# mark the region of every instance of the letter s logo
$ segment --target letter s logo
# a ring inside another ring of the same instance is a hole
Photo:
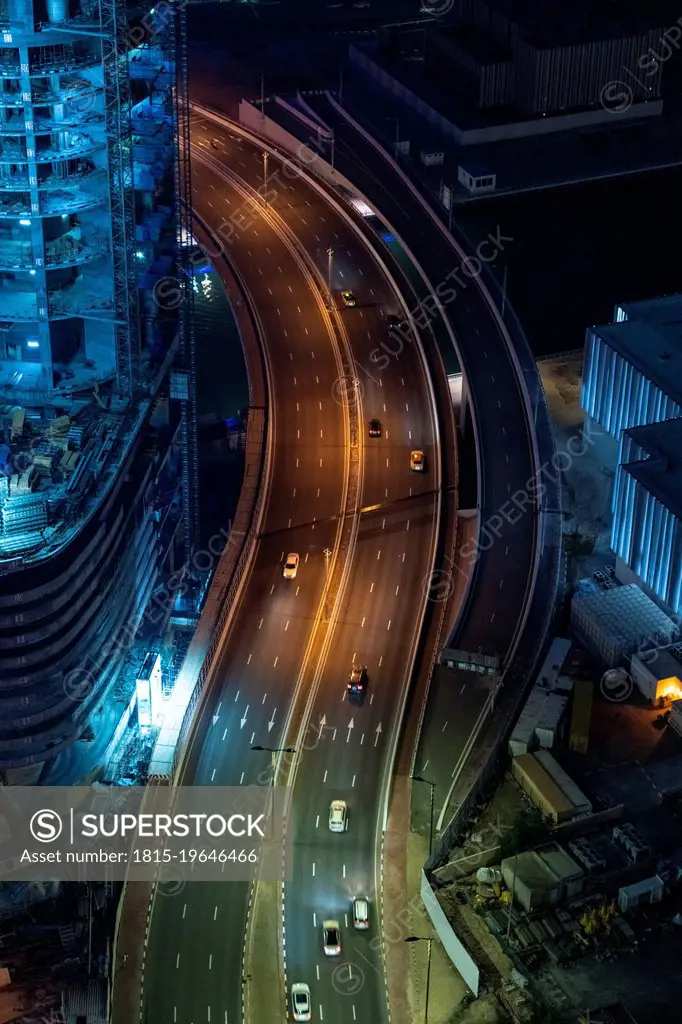
[[[60,816],[56,811],[48,809],[44,809],[34,813],[30,821],[29,829],[32,835],[36,841],[44,843],[53,842],[60,836],[63,829],[63,824]]]

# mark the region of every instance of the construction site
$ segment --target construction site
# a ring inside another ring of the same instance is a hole
[[[511,1020],[528,1022],[545,1019],[575,1022],[587,1008],[594,1015],[585,1019],[632,1019],[644,1024],[658,1020],[673,998],[682,937],[682,745],[673,730],[660,728],[660,712],[635,691],[629,703],[609,701],[591,678],[591,662],[567,640],[555,640],[509,740],[507,756],[487,803],[444,864],[429,872],[429,883],[453,930],[480,969],[481,992],[495,992]],[[632,1018],[602,1015],[605,1008],[620,1005]]]

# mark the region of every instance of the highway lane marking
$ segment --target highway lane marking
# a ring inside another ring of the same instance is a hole
[[[493,620],[495,615],[495,611],[493,611],[490,618],[490,619],[491,624]]]
[[[294,375],[293,382],[294,380],[294,385],[297,386],[297,379]]]
[[[305,556],[304,563],[307,563],[309,556],[309,552],[307,552]]]
[[[242,785],[244,780],[245,772],[242,772],[241,775],[239,784]]]
[[[279,308],[280,307],[276,307],[276,311],[279,316],[281,316],[281,312]]]
[[[187,906],[186,902],[183,906],[183,909],[182,918],[185,919],[187,907]]]
[[[509,547],[507,544],[505,551],[505,556],[508,556],[509,551]]]
[[[494,385],[495,383],[495,379],[494,375],[491,375],[491,380]]]
[[[348,926],[348,916],[346,912],[344,915],[344,924],[347,929]]]
[[[376,729],[375,741],[374,746],[375,747],[377,746],[379,739],[380,734],[381,736],[382,730],[382,726],[381,722],[380,722]]]
[[[318,982],[320,979],[319,965],[316,965],[316,975]]]
[[[272,289],[268,286],[268,291],[272,297],[273,294]]]
[[[293,492],[292,496],[295,497],[296,495],[296,488],[293,488]]]
[[[323,431],[324,430],[320,429],[320,438],[323,438]]]
[[[273,668],[275,668],[277,665],[278,661],[278,657],[277,655],[273,664]]]
[[[501,589],[504,581],[503,578],[501,578],[498,589]]]
[[[294,361],[293,360],[293,353],[290,352],[289,354],[290,356],[290,360]],[[299,411],[298,404],[297,402],[297,411]]]
[[[234,700],[236,703],[239,697],[240,691],[239,689],[236,693]]]
[[[253,745],[255,737],[255,732],[251,735],[250,745]]]
[[[299,459],[297,456],[296,461],[296,468],[299,468]]]
[[[320,237],[316,234],[314,235],[315,239],[319,242],[321,241]]]
[[[320,489],[318,486],[317,493],[316,497],[319,498],[320,496]]]
[[[463,694],[464,691],[466,687],[466,683],[465,685],[464,683],[460,691],[460,695]]]
[[[210,1004],[207,1009],[208,1009],[208,1012],[207,1019],[209,1023],[211,1020],[211,1011]]]
[[[275,587],[274,582],[271,587],[270,595],[271,594],[274,592]],[[262,620],[261,621],[262,623]],[[260,626],[259,627],[260,629]]]
[[[384,517],[382,520],[382,529],[385,529],[386,521],[386,520]]]
[[[389,459],[387,456],[386,461],[386,465],[388,469],[389,466]]]
[[[263,275],[263,272],[261,268],[259,267],[258,266],[258,271],[261,276]]]
[[[355,785],[356,775],[353,775],[351,785],[353,789]],[[346,920],[346,924],[347,926],[347,922]],[[364,733],[363,736],[364,738]]]
[[[227,733],[227,727],[224,731],[222,738],[222,741],[224,741],[226,737]]]
[[[385,414],[387,411],[386,405],[384,402],[383,406],[383,410]]]
[[[264,704],[267,697],[267,692],[266,692],[263,697],[262,700],[262,705]]]
[[[271,719],[268,723],[268,732],[270,732],[274,726],[275,717],[277,708],[275,708],[272,713]]]
[[[316,817],[316,822],[315,827],[318,828],[319,828],[319,824],[320,818],[319,813]]]
[[[317,376],[316,375],[315,380],[318,385],[320,383],[319,378],[319,376]]]
[[[377,560],[381,559],[380,558],[381,553],[381,549],[379,549],[377,553]]]
[[[322,404],[320,400],[319,403],[319,410],[322,411]]]
[[[321,468],[323,464],[323,459],[321,458],[320,457],[319,464]]]
[[[209,960],[208,969],[211,970],[212,970],[212,954],[209,955]]]
[[[295,596],[298,596],[300,589],[300,585],[296,587]]]
[[[304,326],[304,331],[307,336],[309,333],[307,327]],[[314,358],[314,353],[312,353],[312,357]]]
[[[372,593],[374,588],[374,582],[372,582],[370,586],[370,593]]]
[[[214,908],[214,922],[217,918],[218,910],[218,908],[217,904]]]
[[[405,408],[409,413],[409,407],[408,403],[405,403]]]
[[[173,1017],[174,1022],[177,1022],[177,1008],[178,1007],[174,1006]]]
[[[364,615],[361,622],[361,628],[363,628],[366,620],[366,618]]]
[[[505,426],[502,426],[502,430],[503,436],[506,436],[506,430]]]
[[[391,627],[392,620],[390,619],[388,620],[387,631],[390,631]]]
[[[508,453],[505,453],[506,461],[508,464],[509,462],[509,457]]]
[[[400,587],[398,584],[396,587],[395,594],[395,596],[398,596],[399,591]]]
[[[317,923],[316,914],[317,913],[313,912],[313,925],[316,929],[317,926]]]
[[[448,723],[448,721],[447,719],[443,726],[441,732],[443,733],[447,727]]]
[[[320,1019],[322,1020],[324,1019],[323,1014],[323,1008],[321,1004],[319,1006]]]
[[[323,778],[323,783],[326,783],[328,772],[329,771],[325,770]]]
[[[333,730],[332,736],[332,740],[333,742],[336,738],[337,730],[335,727]],[[326,778],[326,774],[325,772],[325,776]]]
[[[288,528],[290,528],[292,524],[292,520],[290,517],[288,523]]]
[[[214,767],[213,773],[212,771],[211,782],[213,782],[214,781],[216,773],[216,769]]]
[[[178,953],[177,952],[176,959],[176,969],[180,968],[179,967],[180,958],[180,954]]]
[[[264,621],[262,617],[259,623],[258,629],[261,629],[263,622]],[[273,590],[274,588],[274,583],[273,585]],[[272,589],[271,592],[272,594]]]
[[[500,409],[501,407],[501,403],[499,399],[498,398],[497,404]]]
[[[404,378],[401,378],[401,384],[404,388],[405,384]]]
[[[389,432],[387,429],[385,432],[385,436],[388,441],[389,436]],[[411,437],[411,432],[410,435]]]
[[[250,653],[247,660],[246,665],[250,664],[252,657],[252,653]]]
[[[408,519],[406,523],[406,531],[409,531],[410,524],[410,520]]]
[[[346,874],[346,866],[344,862],[343,867],[343,877],[345,880]]]
[[[316,868],[315,862],[313,862],[312,867],[312,875],[315,876]]]
[[[286,625],[285,623],[284,631],[287,631],[289,627],[290,621],[291,620],[287,620]]]
[[[251,705],[247,705],[243,716],[241,720],[240,721],[240,729],[241,727],[242,729],[246,722],[248,713],[250,706]]]
[[[354,721],[352,717],[351,719],[348,726],[347,727],[348,732],[347,733],[347,740],[346,742],[348,743],[350,739],[351,733],[354,727]]]
[[[402,559],[400,560],[404,563],[405,562],[406,552],[403,552]]]
[[[352,1012],[353,1020],[356,1020],[356,1010],[354,1005],[351,1006]]]
[[[378,666],[381,667],[383,659],[383,655],[381,655],[379,659]]]
[[[388,488],[386,488],[385,491],[385,497],[388,498]]]

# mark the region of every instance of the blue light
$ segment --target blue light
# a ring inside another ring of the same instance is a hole
[[[28,340],[27,343],[27,347],[32,349],[39,348],[39,342],[36,340]]]
[[[384,242],[391,242],[395,241],[394,236],[391,234],[387,234],[382,236]]]

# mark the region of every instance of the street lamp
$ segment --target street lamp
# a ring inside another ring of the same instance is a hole
[[[427,784],[430,788],[430,806],[429,829],[429,858],[432,852],[433,836],[434,801],[434,797],[436,784],[433,782],[419,775],[411,776],[411,780]]]
[[[271,781],[272,801],[272,830],[274,839],[274,821],[275,799],[274,794],[275,786],[276,764],[276,755],[281,752],[290,753],[296,753],[295,748],[287,747],[273,748],[261,745],[252,745],[250,750],[257,751],[266,751],[271,753],[271,761],[272,777]]]
[[[325,585],[324,608],[324,618],[326,622],[328,619],[328,592],[330,559],[332,555],[332,551],[327,547],[323,552],[325,560]]]
[[[334,249],[330,246],[327,250],[328,264],[327,268],[328,274],[328,288],[330,307],[333,311],[334,307],[332,289],[332,276]]]
[[[268,169],[268,152],[263,150],[263,198],[264,204],[267,208],[267,191]]]
[[[408,943],[423,941],[427,942],[428,946],[427,953],[427,970],[426,983],[425,1006],[424,1024],[428,1024],[428,1011],[429,999],[430,981],[431,959],[431,950],[432,938],[428,937],[409,936],[403,940]]]

